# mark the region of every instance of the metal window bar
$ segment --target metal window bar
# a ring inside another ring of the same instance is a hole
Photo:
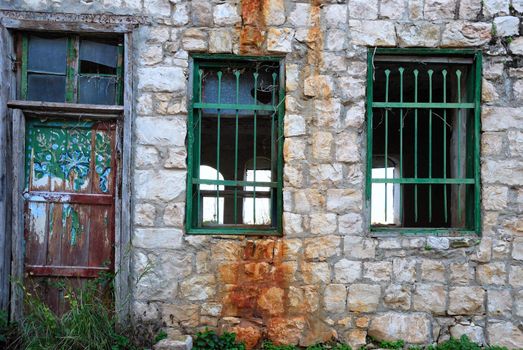
[[[448,185],[455,185],[458,189],[458,196],[461,198],[461,186],[474,185],[473,202],[466,195],[467,217],[464,227],[446,228],[419,228],[420,232],[428,232],[435,229],[445,233],[451,230],[462,232],[480,232],[479,179],[479,137],[480,127],[479,122],[480,110],[481,54],[476,52],[473,59],[448,60],[448,64],[469,64],[471,75],[467,81],[467,99],[462,98],[462,70],[456,69],[454,73],[456,78],[455,86],[450,87],[456,91],[456,102],[448,100],[447,91],[449,86],[447,82],[448,70],[412,69],[414,102],[404,102],[404,74],[407,66],[399,66],[399,102],[390,99],[389,91],[392,80],[391,69],[384,67],[383,62],[394,62],[394,55],[388,56],[380,62],[384,81],[384,101],[374,101],[375,66],[373,58],[375,52],[369,52],[368,59],[369,65],[367,95],[367,115],[368,123],[367,146],[368,150],[367,161],[367,181],[366,198],[370,205],[372,183],[400,184],[400,202],[399,215],[401,224],[404,218],[403,205],[403,185],[414,185],[414,221],[419,222],[418,206],[419,208],[418,185],[428,186],[428,204],[428,221],[433,222],[433,185],[443,185],[443,198],[444,222],[448,223]],[[387,174],[382,178],[372,178],[371,174],[373,151],[373,109],[384,109],[384,139],[385,168],[389,154],[389,124],[388,111],[399,110],[399,178],[387,178]],[[404,178],[404,123],[408,116],[410,110],[414,110],[414,123],[413,134],[414,141],[413,178]],[[451,165],[457,167],[454,177],[448,177],[447,144],[447,128],[452,128],[447,121],[447,113],[455,109],[457,121],[456,132],[457,163]],[[442,176],[434,176],[433,168],[434,154],[434,115],[441,119],[442,147],[443,152],[441,156],[443,168]],[[462,156],[463,151],[461,141],[463,113],[471,110],[473,117],[466,118],[467,148],[467,156]],[[426,125],[428,134],[428,147],[419,149],[419,125]],[[428,78],[424,83],[428,93],[428,102],[419,100],[421,73]],[[434,101],[434,79],[437,75],[441,101]],[[461,215],[461,199],[456,203],[458,214],[458,225],[462,224]],[[427,158],[420,157],[419,150],[429,153]],[[388,227],[377,227],[375,231],[388,231]],[[462,171],[463,161],[467,162],[465,176]],[[421,175],[419,172],[420,166],[425,167]],[[403,227],[410,232],[416,228]],[[427,61],[420,56],[419,62]],[[445,57],[435,61],[444,62]],[[411,62],[408,60],[400,60],[397,62]],[[383,50],[389,54],[392,50]],[[467,225],[470,220],[473,226]],[[424,163],[428,157],[428,165]],[[412,64],[413,69],[417,64]],[[472,204],[474,209],[469,209]],[[388,196],[386,190],[384,196]],[[469,156],[472,152],[474,157]]]
[[[188,173],[188,187],[191,191],[196,190],[196,204],[193,211],[192,194],[187,196],[187,232],[196,234],[207,233],[230,234],[234,233],[249,234],[254,230],[260,234],[278,234],[281,230],[281,221],[280,216],[282,205],[281,197],[282,165],[282,142],[281,138],[283,126],[282,120],[283,110],[281,102],[284,93],[282,88],[281,67],[279,73],[277,64],[272,64],[271,69],[276,70],[271,74],[272,84],[270,94],[270,102],[258,103],[259,77],[260,77],[255,64],[238,63],[232,71],[234,91],[230,98],[224,98],[223,91],[223,80],[226,73],[222,68],[228,65],[207,64],[210,62],[195,62],[195,70],[199,72],[194,82],[195,86],[189,116],[189,137],[188,156],[190,169]],[[203,116],[204,111],[215,110],[215,117],[219,128],[222,121],[232,118],[234,129],[234,169],[233,180],[229,179],[219,180],[221,163],[220,153],[223,134],[216,130],[216,165],[217,175],[216,179],[200,179],[199,169],[202,158],[202,133],[203,123],[202,118],[214,118],[210,115]],[[209,192],[205,190],[200,190],[200,185],[209,185],[216,186],[216,200],[228,196],[232,201],[234,212],[232,219],[233,224],[204,225],[199,217],[202,209],[200,201],[203,196],[208,196]],[[239,126],[240,120],[245,120],[251,117],[253,125],[253,156],[252,165],[254,177],[253,181],[243,181],[239,176],[239,137],[241,130]],[[263,115],[264,119],[270,122],[270,157],[271,181],[257,181],[256,174],[258,167],[258,121]],[[238,215],[238,196],[242,198],[253,198],[253,214],[254,225],[241,224]],[[256,213],[256,198],[270,198],[270,205],[271,225],[258,224]],[[205,86],[207,70],[216,72],[218,81],[217,100],[204,98],[205,92],[201,88]],[[248,74],[249,69],[255,70],[252,76],[254,80],[253,97],[252,104],[241,100],[242,78]],[[247,186],[252,187],[247,196],[245,189]],[[269,188],[269,191],[257,190],[261,187]],[[226,116],[222,111],[229,111]],[[230,103],[232,97],[235,103]]]

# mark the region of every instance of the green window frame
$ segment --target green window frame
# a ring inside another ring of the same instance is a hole
[[[18,36],[18,51],[21,58],[21,64],[19,96],[21,100],[28,100],[29,82],[28,78],[30,74],[44,74],[48,76],[65,76],[65,94],[63,103],[80,103],[81,83],[82,78],[106,80],[113,79],[115,84],[114,103],[97,103],[95,104],[114,105],[123,105],[123,65],[123,56],[124,52],[123,45],[123,38],[117,36],[111,37],[105,37],[65,33],[29,32],[20,32]],[[46,38],[64,38],[66,42],[65,56],[65,73],[58,73],[50,71],[32,71],[29,67],[29,43],[31,36]],[[83,40],[113,45],[116,49],[116,67],[114,73],[87,72],[82,71],[80,52],[80,46]]]
[[[472,49],[457,50],[451,49],[400,49],[372,48],[368,50],[367,75],[367,112],[366,206],[371,232],[386,233],[447,235],[452,234],[481,234],[480,179],[481,83],[482,61],[481,51]],[[375,211],[384,217],[381,222],[376,222],[372,217]],[[394,212],[394,221],[390,215],[391,206]],[[389,198],[393,192],[394,199]]]
[[[283,124],[285,91],[283,58],[270,57],[252,57],[228,55],[191,55],[192,66],[190,81],[192,85],[189,105],[187,146],[188,152],[187,161],[188,165],[186,207],[186,234],[259,235],[282,235],[283,189]],[[205,220],[205,199],[211,200],[216,204],[213,210],[214,221]],[[257,219],[262,202],[266,203],[264,209],[269,217],[260,223]],[[212,176],[205,175],[203,166],[212,168]],[[249,209],[250,220],[246,219],[246,201],[250,201]],[[261,182],[259,176],[264,172],[265,176]]]

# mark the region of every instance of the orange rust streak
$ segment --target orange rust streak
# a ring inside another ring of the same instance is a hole
[[[266,23],[264,13],[264,0],[241,0],[242,25],[239,29],[240,33],[240,54],[263,54],[263,45],[265,41]]]

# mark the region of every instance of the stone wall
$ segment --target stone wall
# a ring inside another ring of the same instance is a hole
[[[264,336],[276,342],[307,345],[335,336],[357,347],[365,342],[366,335],[384,339],[400,338],[411,344],[431,343],[466,334],[478,342],[523,348],[523,111],[523,37],[519,37],[523,10],[522,0],[343,0],[333,1],[248,0],[238,1],[198,0],[82,0],[3,0],[0,8],[59,12],[137,14],[148,16],[150,24],[140,26],[135,33],[135,104],[133,182],[133,318],[136,323],[164,324],[172,334],[192,334],[203,327],[218,327],[233,330],[252,347]],[[481,47],[484,53],[481,167],[482,171],[482,237],[372,236],[368,228],[368,218],[364,210],[366,48],[373,47]],[[184,235],[188,61],[191,52],[285,55],[286,77],[284,167],[284,234],[283,238],[209,237]]]

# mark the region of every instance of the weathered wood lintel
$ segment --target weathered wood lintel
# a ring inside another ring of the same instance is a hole
[[[140,24],[147,24],[147,18],[142,16],[111,15],[103,14],[76,14],[54,13],[37,12],[15,11],[5,11],[0,11],[0,20],[2,25],[8,29],[38,31],[77,32],[104,33],[125,33],[130,32]]]
[[[108,105],[76,104],[66,103],[45,102],[17,100],[12,100],[7,103],[9,108],[22,110],[26,114],[31,114],[37,116],[53,117],[55,113],[57,118],[68,117],[74,118],[83,117],[91,117],[95,119],[117,119],[122,117],[124,110],[124,106]]]

